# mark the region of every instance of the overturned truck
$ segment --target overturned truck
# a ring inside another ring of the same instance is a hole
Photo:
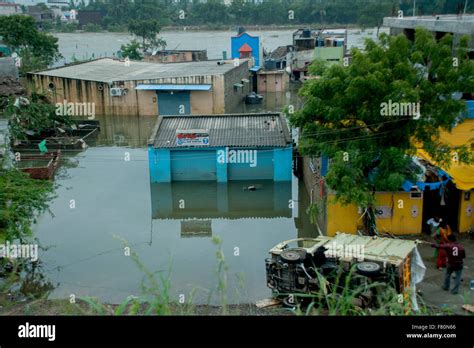
[[[288,296],[309,295],[317,295],[329,289],[342,288],[348,284],[354,288],[372,282],[389,284],[399,293],[407,297],[411,294],[411,300],[416,310],[416,284],[422,281],[426,269],[417,248],[417,241],[387,238],[363,236],[339,233],[335,237],[301,238],[281,242],[270,250],[270,258],[266,259],[266,270],[267,286],[272,290],[275,297],[284,298],[284,303]]]

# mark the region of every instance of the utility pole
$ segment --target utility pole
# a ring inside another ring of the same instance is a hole
[[[417,15],[416,14],[416,0],[414,0],[413,7],[413,16]]]

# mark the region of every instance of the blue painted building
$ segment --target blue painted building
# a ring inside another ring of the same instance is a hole
[[[176,181],[213,181],[222,182],[242,180],[258,180],[291,181],[292,175],[292,141],[286,120],[282,114],[276,113],[257,114],[210,115],[190,116],[160,116],[152,133],[148,146],[148,153],[150,173],[150,179],[152,183],[162,183]]]
[[[244,32],[236,36],[231,37],[231,55],[232,59],[239,58],[239,59],[250,58],[254,57],[255,61],[255,66],[260,66],[262,53],[260,45],[260,38],[258,37],[252,36],[245,32]]]

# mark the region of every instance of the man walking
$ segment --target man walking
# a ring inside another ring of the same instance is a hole
[[[432,246],[436,248],[445,250],[448,258],[447,263],[443,287],[444,290],[449,291],[450,287],[450,282],[451,276],[454,271],[455,274],[455,283],[453,288],[451,291],[452,294],[458,294],[461,281],[462,274],[463,268],[463,260],[466,256],[465,253],[465,249],[463,245],[457,242],[455,235],[452,234],[447,237],[449,242],[445,244],[432,244]]]

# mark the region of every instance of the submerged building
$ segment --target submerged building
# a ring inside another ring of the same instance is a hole
[[[28,74],[29,90],[50,94],[54,103],[72,102],[83,103],[94,103],[96,115],[121,115],[144,116],[202,114],[224,113],[233,111],[251,89],[249,81],[248,60],[244,59],[238,61],[202,61],[164,64],[103,58],[96,60]]]
[[[160,116],[152,133],[148,145],[148,152],[150,175],[150,182],[155,183],[162,183],[176,181],[212,181],[223,182],[241,180],[259,180],[292,181],[292,141],[286,120],[282,114],[276,113],[257,114],[204,115],[200,116]]]

